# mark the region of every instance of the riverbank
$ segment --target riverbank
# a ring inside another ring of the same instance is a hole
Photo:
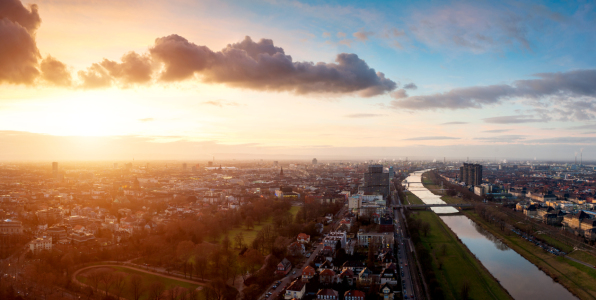
[[[548,275],[555,281],[561,284],[574,295],[581,299],[592,299],[596,300],[596,271],[560,256],[556,256],[545,251],[531,243],[514,234],[506,234],[502,232],[492,224],[488,223],[473,212],[464,212],[466,216],[496,237],[508,246]]]
[[[430,229],[426,235],[421,233],[420,240],[422,244],[431,254],[433,271],[443,291],[445,299],[462,299],[466,289],[469,299],[513,299],[492,275],[489,271],[485,269],[482,265],[441,219],[434,212],[428,211],[424,211],[411,214],[413,217],[429,224]]]
[[[558,282],[574,295],[582,299],[596,299],[596,270],[590,268],[565,258],[551,254],[520,237],[507,231],[503,231],[495,224],[486,221],[473,211],[464,211],[463,213],[470,219],[493,235],[534,265],[554,280]],[[448,203],[463,202],[458,198],[443,196],[443,200]]]

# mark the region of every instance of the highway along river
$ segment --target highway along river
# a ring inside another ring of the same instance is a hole
[[[477,258],[512,296],[515,299],[543,300],[548,299],[577,299],[567,289],[547,275],[526,259],[503,243],[493,235],[482,228],[464,215],[442,215],[441,218]],[[421,175],[426,171],[418,171],[410,174],[406,181],[406,188],[427,204],[446,203],[423,186],[421,182]],[[445,214],[457,212],[455,208],[438,207],[431,209],[437,213]]]

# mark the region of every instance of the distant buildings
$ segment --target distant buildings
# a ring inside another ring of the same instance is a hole
[[[476,186],[482,184],[482,165],[478,164],[472,164],[464,163],[460,168],[460,175],[459,182],[465,182],[466,185],[472,185]]]
[[[43,238],[38,238],[30,242],[29,247],[30,245],[30,250],[34,253],[38,253],[41,251],[45,250],[50,251],[52,248],[52,237],[41,237]]]
[[[383,198],[387,198],[390,193],[390,186],[389,173],[383,173],[383,165],[368,165],[368,173],[364,173],[364,183],[362,188],[365,195],[368,194],[379,194],[383,195]]]
[[[22,234],[23,230],[22,225],[20,221],[10,220],[11,219],[7,219],[5,220],[1,220],[0,223],[0,234],[10,234],[8,235],[17,234]]]
[[[313,158],[312,163],[313,165],[317,165],[318,163],[317,159],[315,158]]]

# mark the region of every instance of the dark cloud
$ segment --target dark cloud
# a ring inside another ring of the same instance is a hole
[[[291,91],[298,94],[319,93],[351,93],[356,92],[365,97],[379,95],[394,90],[396,83],[386,78],[383,73],[377,72],[356,55],[343,53],[336,56],[336,63],[293,62],[291,56],[285,54],[284,49],[274,46],[272,41],[264,39],[256,43],[247,36],[242,42],[229,45],[220,52],[214,52],[204,46],[199,46],[177,35],[171,35],[166,37],[156,39],[156,45],[150,49],[151,55],[158,61],[163,63],[165,68],[160,75],[160,79],[166,81],[184,80],[198,74],[203,82],[212,83],[221,83],[233,86],[258,90],[281,91]]]
[[[112,84],[112,78],[106,69],[99,64],[95,63],[85,71],[82,70],[78,72],[78,77],[82,82],[80,87],[87,89],[103,88],[108,87]]]
[[[467,124],[470,122],[461,122],[456,121],[452,122],[448,122],[440,124],[441,125],[458,125]]]
[[[403,86],[404,89],[409,89],[416,90],[417,88],[416,84],[412,83],[409,83]]]
[[[428,136],[426,137],[420,137],[404,139],[405,140],[417,141],[434,140],[451,140],[460,139],[455,137],[441,136]]]
[[[501,133],[506,132],[511,130],[509,129],[497,129],[493,130],[485,130],[482,132],[491,133]]]
[[[143,118],[138,120],[141,122],[150,122],[154,121],[154,118]]]
[[[346,117],[351,118],[365,118],[378,117],[385,116],[384,114],[380,114],[364,113],[359,113],[357,114],[351,114],[346,116]]]
[[[513,98],[520,98],[536,108],[535,112],[545,117],[551,114],[557,114],[563,121],[572,119],[581,120],[593,119],[596,115],[596,75],[596,70],[575,70],[566,72],[552,73],[543,73],[533,74],[536,79],[522,80],[516,80],[510,85],[504,84],[500,85],[482,86],[453,89],[447,92],[435,94],[408,97],[390,102],[393,108],[402,108],[414,110],[483,108],[486,105],[498,104]],[[551,110],[545,109],[552,106]]]
[[[72,86],[72,78],[70,73],[66,65],[51,56],[47,56],[46,58],[42,60],[40,64],[40,68],[42,73],[42,78],[47,81],[55,85],[60,86]]]
[[[220,107],[227,106],[240,106],[240,104],[236,102],[227,101],[223,100],[209,100],[211,101],[206,101],[202,102],[203,104],[216,106]]]
[[[99,64],[106,69],[113,78],[120,80],[120,82],[126,85],[138,83],[145,83],[151,80],[152,69],[150,57],[140,55],[135,52],[129,52],[123,56],[120,63],[105,59]]]
[[[20,25],[32,34],[37,30],[41,22],[41,19],[38,12],[38,8],[36,4],[31,5],[27,8],[18,0],[2,0],[0,3],[0,19],[5,19]]]
[[[549,120],[537,118],[529,115],[514,115],[512,116],[504,116],[487,118],[483,119],[486,123],[501,124],[507,124],[528,123],[542,122],[546,122]]]
[[[39,76],[38,63],[40,56],[35,40],[32,34],[27,28],[20,24],[12,21],[5,17],[0,20],[0,83],[5,82],[16,84],[31,84]],[[7,5],[0,1],[0,16],[6,16],[2,10]]]
[[[374,35],[374,32],[366,31],[360,31],[353,33],[353,35],[356,38],[361,41],[367,41],[369,38],[370,37]]]

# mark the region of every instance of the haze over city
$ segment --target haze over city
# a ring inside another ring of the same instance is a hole
[[[207,159],[213,156],[242,159],[290,159],[316,156],[332,159],[399,158],[437,159],[450,158],[571,160],[583,148],[585,159],[596,159],[596,130],[594,102],[596,80],[594,53],[596,21],[593,2],[501,1],[406,2],[210,1],[34,1],[4,0],[0,4],[2,50],[0,54],[0,160],[171,159]]]

